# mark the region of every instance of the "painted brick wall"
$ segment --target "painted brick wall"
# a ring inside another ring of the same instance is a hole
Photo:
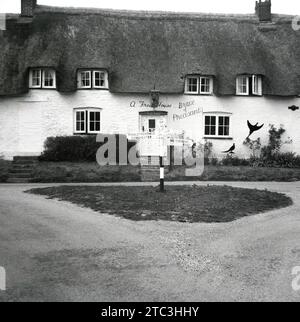
[[[103,133],[134,133],[139,132],[139,112],[153,110],[146,105],[150,104],[150,95],[113,94],[108,91],[84,90],[71,94],[63,94],[50,90],[32,90],[27,95],[11,98],[0,98],[0,155],[10,158],[15,155],[37,155],[41,153],[45,139],[50,136],[73,135],[73,108],[97,107],[102,109],[101,124]],[[235,142],[237,146],[236,153],[241,156],[247,156],[249,152],[242,143],[248,134],[247,119],[252,123],[265,123],[265,127],[261,131],[254,134],[252,138],[261,137],[263,143],[267,143],[268,133],[268,124],[274,124],[278,127],[282,124],[287,130],[287,136],[292,139],[293,143],[284,147],[287,150],[291,150],[300,154],[300,111],[293,112],[287,108],[292,105],[300,106],[300,98],[292,98],[288,99],[280,98],[254,97],[235,97],[221,98],[212,96],[163,95],[159,98],[163,105],[156,110],[168,111],[168,127],[176,132],[185,131],[186,135],[198,142],[202,140],[204,135],[203,122],[203,113],[214,112],[232,113],[231,120],[231,139],[222,140],[210,139],[213,144],[215,156],[222,157],[221,151],[226,150]]]

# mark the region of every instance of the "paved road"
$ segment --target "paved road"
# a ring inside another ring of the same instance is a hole
[[[246,218],[231,223],[213,224],[189,224],[162,222],[133,222],[112,216],[101,214],[63,202],[48,200],[40,196],[24,194],[23,191],[39,185],[0,185],[0,266],[5,267],[7,274],[7,292],[0,292],[0,300],[5,301],[256,301],[300,301],[300,292],[294,292],[291,286],[293,278],[291,271],[294,266],[300,266],[300,182],[296,183],[231,183],[235,186],[265,188],[286,193],[292,197],[295,203],[292,207]]]

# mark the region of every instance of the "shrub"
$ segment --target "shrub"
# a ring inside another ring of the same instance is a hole
[[[222,159],[222,165],[227,166],[249,166],[250,164],[249,160],[245,159],[241,159],[237,157],[228,155],[226,157]]]
[[[274,167],[291,168],[300,167],[300,156],[298,156],[292,152],[283,153],[279,151],[284,144],[290,144],[291,140],[289,139],[285,141],[282,140],[282,137],[286,131],[281,125],[278,129],[273,125],[270,125],[269,134],[269,140],[267,145],[262,147],[261,146],[260,138],[254,141],[250,140],[249,138],[245,140],[244,144],[249,147],[252,152],[250,159],[250,165],[256,167]],[[260,154],[258,153],[260,150]]]
[[[251,153],[251,157],[253,158],[257,158],[259,156],[261,148],[261,142],[260,138],[256,139],[257,140],[252,140],[248,137],[243,143],[245,145],[250,149]]]
[[[96,156],[97,150],[104,144],[96,141],[96,135],[91,135],[89,136],[69,136],[49,137],[45,142],[44,147],[45,149],[40,158],[40,161],[52,161],[56,162],[60,161],[69,161],[73,162],[84,161],[92,162],[96,160]],[[119,141],[120,135],[116,135],[116,148],[117,164],[119,160]],[[137,142],[128,141],[125,135],[123,139],[127,140],[127,144],[128,150],[132,148]]]

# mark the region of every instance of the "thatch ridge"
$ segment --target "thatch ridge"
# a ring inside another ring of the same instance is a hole
[[[264,25],[260,23],[255,15],[234,15],[191,13],[155,12],[38,6],[34,18],[28,21],[13,15],[8,16],[7,31],[0,33],[0,95],[11,95],[25,93],[28,89],[28,69],[35,66],[54,67],[57,71],[58,90],[64,92],[76,91],[76,73],[79,68],[105,68],[109,71],[110,91],[118,93],[148,93],[154,86],[163,93],[183,93],[184,85],[184,77],[188,74],[199,74],[214,75],[216,82],[215,95],[235,95],[235,75],[246,73],[264,75],[264,86],[263,91],[265,95],[291,96],[300,95],[300,32],[293,31],[291,24],[293,16],[283,15],[273,15],[273,24]]]

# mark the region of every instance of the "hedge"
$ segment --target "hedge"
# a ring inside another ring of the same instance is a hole
[[[81,161],[96,162],[96,154],[99,148],[105,143],[96,142],[96,135],[81,135],[79,136],[63,136],[51,137],[47,138],[44,144],[44,151],[40,157],[40,161],[53,161],[51,162],[67,161],[76,162]],[[114,135],[116,139],[116,148],[117,164],[119,161],[119,138],[126,140],[127,142],[128,151],[134,146],[136,145],[136,142],[128,141],[126,135]],[[113,135],[106,135],[105,136],[110,137]]]

